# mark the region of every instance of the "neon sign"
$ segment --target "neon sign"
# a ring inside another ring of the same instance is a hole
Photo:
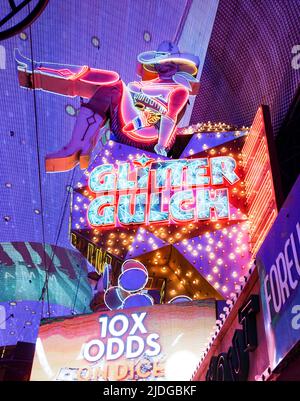
[[[31,376],[31,380],[52,380],[59,381],[64,380],[85,381],[122,380],[188,380],[191,376],[203,349],[205,341],[215,320],[215,302],[210,300],[182,305],[156,305],[145,308],[133,308],[129,310],[113,311],[78,316],[68,319],[53,320],[40,327]],[[61,341],[56,341],[58,335]],[[202,324],[198,324],[201,319]]]
[[[139,313],[134,313],[129,316],[122,314],[115,315],[111,319],[107,316],[102,316],[99,318],[100,328],[100,339],[94,339],[85,344],[83,350],[83,357],[89,362],[95,362],[99,360],[105,355],[105,359],[108,361],[119,359],[123,355],[128,359],[140,357],[145,351],[145,355],[151,357],[156,356],[161,352],[161,347],[158,342],[160,334],[154,333],[149,334],[144,324],[144,320],[147,314],[146,312]],[[121,337],[126,333],[127,335],[126,344]],[[107,339],[106,345],[102,340],[107,338],[108,335],[112,336]],[[141,337],[138,332],[142,335],[147,335],[146,338]]]
[[[232,185],[240,179],[235,171],[236,163],[232,157],[226,156],[206,158],[155,161],[144,155],[132,162],[120,163],[117,168],[112,164],[105,164],[95,167],[90,173],[88,185],[90,191],[96,195],[87,208],[87,219],[90,225],[106,227],[117,226],[125,226],[133,224],[141,225],[156,223],[183,223],[200,220],[230,218],[230,213],[228,187],[219,187],[225,183]],[[218,188],[211,188],[216,185]]]
[[[46,155],[45,168],[47,172],[60,172],[72,169],[79,163],[82,170],[88,168],[91,154],[99,139],[99,131],[108,122],[114,137],[122,143],[130,143],[142,148],[155,150],[156,154],[166,156],[173,146],[177,133],[177,125],[184,113],[190,96],[198,93],[199,83],[195,77],[198,70],[199,58],[192,54],[180,52],[177,45],[168,41],[159,44],[158,50],[141,53],[138,57],[140,81],[135,81],[125,84],[116,72],[82,66],[67,65],[45,62],[37,62],[24,57],[17,49],[15,53],[20,86],[36,90],[42,90],[66,96],[78,96],[89,100],[81,105],[72,134],[71,140],[59,150]]]

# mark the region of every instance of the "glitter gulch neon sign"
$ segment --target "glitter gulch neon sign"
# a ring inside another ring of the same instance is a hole
[[[92,227],[104,227],[136,225],[183,223],[202,220],[230,219],[229,195],[227,187],[236,183],[240,179],[236,173],[236,163],[234,159],[228,156],[173,160],[155,160],[144,155],[131,162],[119,163],[117,168],[112,164],[105,164],[95,167],[90,173],[88,186],[90,191],[96,195],[87,208],[87,220]]]

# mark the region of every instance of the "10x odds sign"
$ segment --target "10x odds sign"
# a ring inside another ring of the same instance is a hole
[[[161,348],[158,342],[160,336],[156,333],[148,333],[144,323],[147,313],[143,312],[142,314],[134,313],[128,316],[121,314],[116,315],[110,318],[107,316],[102,316],[99,318],[100,330],[100,338],[93,339],[84,345],[84,358],[89,362],[95,362],[104,357],[108,361],[115,360],[123,356],[124,356],[128,359],[140,357],[143,352],[148,356],[157,356],[160,352]],[[126,334],[126,340],[121,339]],[[106,344],[103,340],[106,339]],[[141,335],[147,335],[142,337]]]
[[[150,376],[157,377],[164,376],[164,369],[160,362],[152,359],[161,353],[161,346],[159,342],[160,337],[158,333],[150,333],[145,326],[145,321],[147,317],[147,311],[140,313],[133,313],[129,315],[122,314],[118,314],[111,317],[103,315],[99,318],[99,337],[91,340],[83,346],[83,356],[86,361],[95,365],[89,368],[88,379],[94,379],[100,376],[105,378],[113,376],[115,380],[132,380],[136,377],[144,379]],[[77,376],[78,380],[82,380],[85,369],[80,369]],[[103,360],[107,363],[99,369],[99,361]],[[110,362],[120,360],[119,362],[112,364]]]
[[[150,307],[138,308],[81,315],[63,319],[54,319],[40,327],[38,340],[32,369],[31,380],[72,380],[76,381],[137,380],[168,380],[185,381],[190,379],[196,364],[202,354],[205,341],[215,321],[215,303],[212,299],[178,305],[174,304],[154,305]],[[44,362],[46,356],[47,362],[46,369]]]

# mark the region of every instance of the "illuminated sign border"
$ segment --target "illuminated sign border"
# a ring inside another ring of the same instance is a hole
[[[119,163],[117,170],[112,164],[97,165],[89,174],[88,189],[95,195],[87,208],[87,220],[90,226],[97,227],[127,226],[132,224],[147,225],[155,223],[183,223],[210,219],[210,220],[230,218],[229,193],[228,188],[219,188],[225,182],[232,185],[241,179],[235,172],[236,162],[234,158],[229,156],[222,156],[207,158],[171,160],[153,162],[143,154],[141,158],[130,163]],[[210,176],[206,175],[209,167],[211,172]],[[204,188],[210,186],[218,186],[218,188]]]

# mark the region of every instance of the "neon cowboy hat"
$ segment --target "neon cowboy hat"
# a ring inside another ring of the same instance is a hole
[[[139,63],[143,66],[143,68],[150,72],[155,73],[155,65],[170,62],[176,63],[178,66],[178,71],[186,72],[194,76],[197,74],[198,68],[200,62],[199,57],[189,53],[180,53],[179,49],[177,45],[169,41],[163,41],[158,47],[157,51],[147,51],[139,54],[137,58]]]

